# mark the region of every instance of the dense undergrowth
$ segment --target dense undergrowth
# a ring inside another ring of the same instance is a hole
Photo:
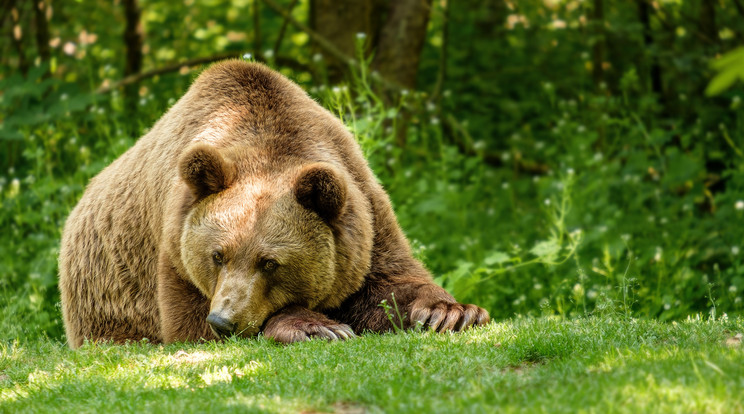
[[[673,70],[675,81],[689,78],[676,95],[659,96],[648,91],[648,81],[630,59],[619,61],[607,84],[597,90],[589,82],[581,37],[576,32],[531,32],[519,25],[498,40],[505,48],[496,50],[484,39],[472,39],[465,28],[452,34],[452,41],[482,49],[465,56],[462,48],[453,48],[448,83],[439,97],[422,91],[399,91],[387,100],[377,95],[364,70],[339,85],[328,85],[303,71],[283,68],[267,57],[269,63],[303,85],[311,95],[336,114],[355,132],[374,170],[390,194],[399,219],[416,252],[443,285],[461,301],[483,305],[497,319],[516,315],[627,315],[677,320],[700,312],[717,316],[743,313],[744,259],[741,235],[744,230],[744,115],[739,86],[709,98],[703,94],[708,57],[698,45],[683,52],[686,42],[674,47],[686,60]],[[121,77],[116,53],[104,44],[117,33],[98,26],[100,40],[80,37],[76,52],[32,68],[26,76],[4,67],[0,81],[1,146],[0,278],[1,339],[61,335],[56,257],[63,223],[91,177],[131,146],[186,89],[197,72],[165,75],[141,83],[137,98],[128,102],[118,90],[105,95],[90,92],[103,82]],[[171,33],[171,38],[152,33],[149,64],[155,66],[174,57],[174,45],[192,51],[234,49],[238,45],[189,42]],[[434,13],[421,71],[422,90],[434,79],[442,17]],[[287,49],[306,65],[323,68],[323,56],[302,54],[308,38],[294,32]],[[160,10],[154,2],[144,16],[149,25],[181,19],[185,9]],[[492,58],[518,69],[487,72]],[[197,35],[211,41],[225,35],[215,27]],[[97,25],[80,19],[70,32]],[[394,135],[405,119],[405,144]],[[553,72],[551,64],[559,65],[561,76]],[[564,56],[581,56],[574,63]]]

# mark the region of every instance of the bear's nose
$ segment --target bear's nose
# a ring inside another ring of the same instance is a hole
[[[206,320],[209,324],[213,332],[219,337],[225,337],[231,335],[235,330],[236,324],[224,318],[216,313],[210,313]]]

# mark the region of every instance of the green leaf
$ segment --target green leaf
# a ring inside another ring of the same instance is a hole
[[[739,78],[744,79],[744,71],[740,72],[735,69],[727,69],[717,74],[712,80],[706,89],[704,93],[708,96],[714,96],[719,94],[728,88]]]
[[[718,71],[717,75],[712,79],[705,92],[707,96],[713,96],[719,94],[728,88],[738,79],[744,80],[744,48],[738,48],[724,55],[720,58],[711,62],[711,67]]]
[[[736,66],[740,66],[744,64],[744,47],[740,47],[725,54],[719,58],[711,62],[711,67],[716,70],[720,71],[727,67]]]
[[[510,256],[500,251],[494,251],[489,255],[485,258],[484,263],[489,266],[500,264],[506,262],[510,260]]]
[[[550,260],[554,258],[560,251],[561,247],[554,238],[549,240],[539,242],[529,251],[533,254],[538,257],[542,258],[546,260]]]

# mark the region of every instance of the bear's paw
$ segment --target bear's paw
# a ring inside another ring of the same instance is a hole
[[[475,305],[470,304],[464,305],[454,302],[439,301],[434,303],[426,303],[422,301],[416,301],[412,304],[410,321],[413,326],[419,325],[438,332],[451,331],[461,331],[467,329],[472,326],[479,326],[487,324],[490,320],[490,316],[486,310]]]
[[[321,314],[297,307],[278,314],[269,319],[263,331],[264,336],[271,338],[278,342],[286,344],[296,342],[304,341],[317,338],[331,340],[345,340],[356,336],[349,325],[339,323],[328,318]]]

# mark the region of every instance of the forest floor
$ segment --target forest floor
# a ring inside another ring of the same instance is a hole
[[[170,413],[203,412],[325,412],[348,413],[385,412],[551,412],[629,412],[744,413],[744,348],[741,344],[744,318],[712,320],[697,318],[671,323],[616,317],[590,317],[567,321],[549,318],[507,320],[459,334],[437,334],[430,332],[409,332],[400,334],[366,335],[344,342],[309,341],[284,347],[266,339],[231,339],[223,343],[156,345],[143,342],[120,346],[88,344],[73,352],[58,340],[0,342],[0,412],[147,412]]]

